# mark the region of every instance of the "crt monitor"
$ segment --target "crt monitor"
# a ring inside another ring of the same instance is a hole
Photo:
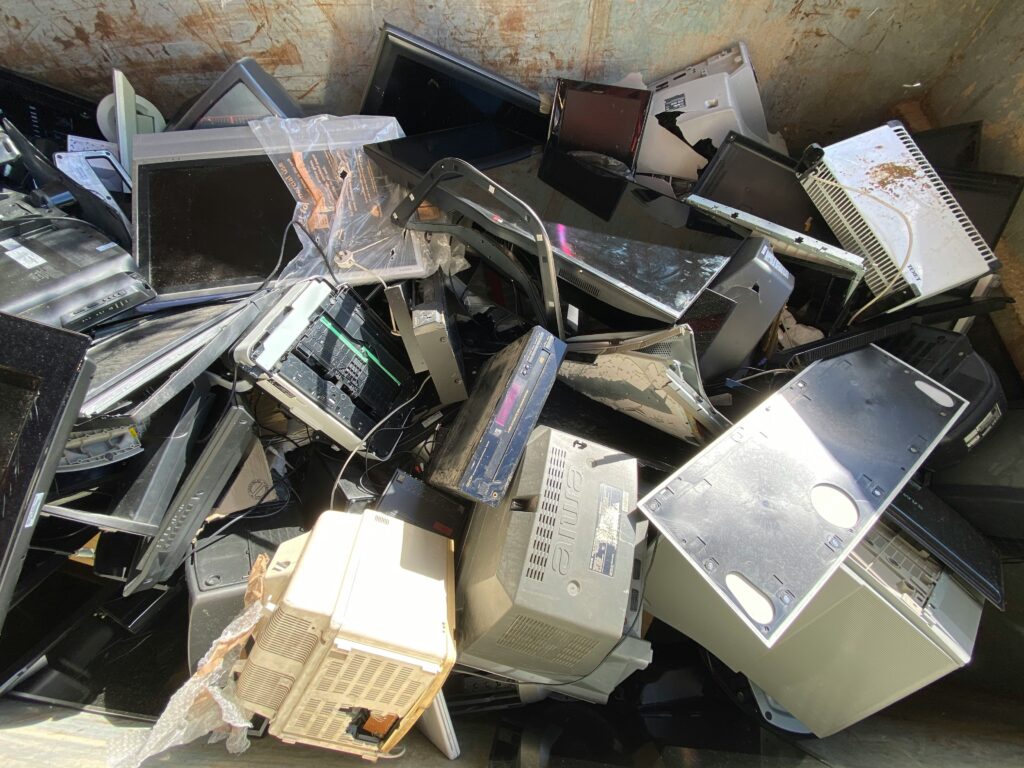
[[[247,125],[250,120],[275,116],[284,118],[303,117],[303,110],[278,81],[270,75],[251,57],[245,57],[235,62],[201,95],[192,104],[170,130],[178,131]]]

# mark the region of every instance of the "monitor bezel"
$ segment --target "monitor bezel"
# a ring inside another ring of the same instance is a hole
[[[53,478],[63,445],[69,435],[92,376],[93,364],[85,358],[91,340],[87,336],[0,313],[0,335],[5,341],[0,358],[0,365],[9,370],[33,378],[37,383],[33,407],[21,430],[15,450],[10,460],[12,471],[5,473],[0,488],[0,501],[5,509],[13,512],[0,519],[0,633],[10,607],[46,493]]]
[[[303,109],[277,79],[264,70],[253,57],[245,57],[235,62],[217,78],[211,86],[199,96],[176,123],[168,131],[213,130],[223,128],[219,126],[199,127],[198,122],[226,95],[238,84],[245,85],[256,99],[270,112],[270,116],[285,118],[300,118],[305,116]]]
[[[363,115],[379,115],[385,86],[390,78],[397,58],[401,55],[499,97],[528,114],[544,117],[540,95],[498,74],[393,25],[386,23],[382,26],[372,72],[363,93],[359,113]]]

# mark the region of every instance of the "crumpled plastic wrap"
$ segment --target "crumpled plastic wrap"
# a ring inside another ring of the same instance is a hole
[[[303,246],[301,252],[284,267],[278,281],[288,282],[311,277],[322,277],[353,285],[425,277],[453,258],[446,238],[428,237],[393,225],[389,215],[407,191],[389,180],[363,150],[364,145],[405,136],[395,118],[364,116],[339,117],[323,115],[309,118],[284,118],[270,117],[250,122],[252,130],[296,199],[295,223]]]
[[[225,740],[228,753],[239,754],[247,750],[249,745],[247,731],[251,725],[250,716],[237,699],[232,670],[262,614],[263,577],[270,559],[264,554],[257,559],[250,574],[243,611],[229,624],[200,661],[194,674],[171,698],[163,713],[150,730],[128,732],[110,744],[107,763],[110,768],[137,768],[148,758],[175,746],[188,743],[206,734],[210,734],[210,743]]]

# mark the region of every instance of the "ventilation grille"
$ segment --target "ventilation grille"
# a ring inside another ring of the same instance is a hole
[[[237,690],[239,697],[244,701],[257,706],[264,713],[270,716],[277,712],[295,681],[292,677],[278,673],[253,663],[248,662],[239,678]]]
[[[278,656],[303,664],[305,663],[317,645],[317,634],[314,627],[308,620],[289,614],[283,608],[275,611],[266,627],[256,639],[257,644],[263,649]]]
[[[571,285],[596,298],[600,298],[601,294],[601,289],[591,281],[583,277],[579,272],[569,268],[561,267],[558,271],[558,277],[564,280]]]
[[[890,126],[906,150],[911,156],[928,179],[935,191],[965,232],[984,260],[992,265],[997,261],[996,256],[967,216],[957,201],[903,126]]]
[[[551,544],[555,532],[567,457],[565,449],[552,445],[548,455],[548,459],[539,507],[536,517],[525,572],[526,577],[543,583],[550,556]]]
[[[315,697],[311,697],[305,701],[287,730],[294,734],[329,742],[337,742],[352,739],[345,733],[352,720],[351,712],[338,708],[333,701]]]
[[[548,623],[524,616],[517,616],[497,642],[499,646],[530,656],[543,659],[558,666],[569,668],[583,660],[596,646],[596,640],[559,628]]]
[[[415,667],[357,652],[347,653],[336,651],[331,652],[324,664],[313,688],[316,693],[337,702],[343,702],[348,705],[393,712],[402,716],[409,706],[417,700],[430,676]]]
[[[812,201],[842,244],[848,250],[865,258],[865,282],[876,296],[886,291],[888,286],[892,283],[891,293],[896,293],[910,288],[909,284],[900,272],[897,266],[905,259],[905,253],[895,255],[888,252],[861,214],[851,197],[843,189],[831,185],[838,183],[831,171],[821,163],[803,183]],[[819,183],[819,178],[826,183]]]
[[[673,350],[673,345],[668,342],[658,342],[637,350],[638,353],[661,357],[671,357]]]

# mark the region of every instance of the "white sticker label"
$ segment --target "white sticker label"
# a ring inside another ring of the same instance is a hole
[[[45,497],[45,492],[39,492],[34,496],[26,518],[25,528],[28,529],[34,527],[40,509]]]
[[[45,260],[29,249],[24,247],[18,247],[6,251],[6,255],[14,260],[27,269],[31,269],[46,264]]]
[[[14,239],[6,239],[0,242],[0,247],[2,247],[6,250],[8,250],[20,247],[20,243]]]
[[[109,242],[105,244],[97,247],[95,250],[99,252],[104,252],[114,247],[116,247],[116,243],[112,242]]]

